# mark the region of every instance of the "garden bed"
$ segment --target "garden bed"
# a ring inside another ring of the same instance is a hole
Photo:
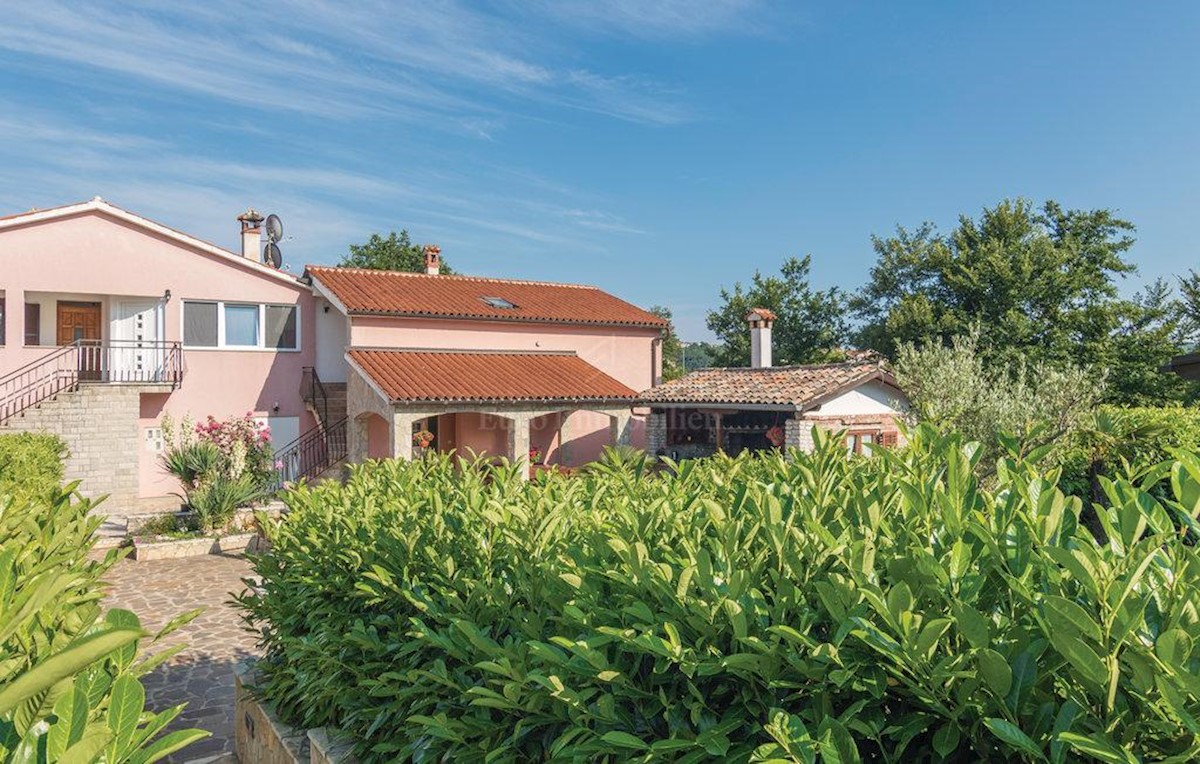
[[[269,704],[257,697],[252,686],[256,678],[254,661],[246,661],[238,664],[235,673],[235,747],[239,761],[263,764],[357,764],[349,743],[331,736],[324,727],[305,730],[290,726],[281,721]]]
[[[192,517],[187,511],[145,518],[133,518],[129,520],[130,532],[123,542],[133,547],[132,559],[140,561],[183,558],[211,554],[236,555],[260,550],[263,539],[258,532],[254,512],[260,511],[272,518],[278,517],[285,509],[281,503],[274,502],[262,508],[240,508],[225,530],[213,532],[192,531],[158,532],[155,527],[187,527]]]
[[[174,559],[213,554],[239,554],[255,551],[259,537],[257,532],[218,535],[208,535],[174,538],[163,536],[144,538],[135,537],[129,541],[133,548],[132,559],[142,561],[165,559]]]

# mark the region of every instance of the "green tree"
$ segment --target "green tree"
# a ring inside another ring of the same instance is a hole
[[[1194,350],[1200,342],[1200,274],[1191,269],[1187,276],[1179,277],[1181,297],[1180,301],[1181,313],[1180,321],[1181,341],[1185,351]]]
[[[929,423],[940,429],[961,433],[965,442],[978,442],[985,450],[979,465],[985,472],[993,469],[999,456],[1007,450],[1006,439],[1011,435],[1029,451],[1062,441],[1065,436],[1077,432],[1098,403],[1103,385],[1100,375],[1086,368],[1027,361],[1019,358],[1007,364],[988,360],[980,348],[978,332],[952,338],[947,344],[930,343],[920,346],[910,343],[901,343],[894,368],[898,383],[910,399],[910,415],[915,421]]]
[[[649,312],[667,321],[667,327],[663,334],[663,340],[661,348],[662,356],[662,376],[664,381],[676,379],[684,375],[685,371],[682,362],[682,345],[675,328],[671,309],[665,306],[655,305],[648,308]]]
[[[1123,256],[1133,243],[1133,225],[1107,210],[1067,211],[1051,200],[1038,209],[1024,199],[1006,200],[984,211],[978,220],[962,215],[954,232],[944,236],[929,222],[911,231],[901,227],[893,237],[872,237],[877,258],[868,283],[853,299],[854,312],[863,320],[859,343],[891,355],[903,343],[946,342],[979,326],[979,349],[989,358],[1042,360],[1090,365],[1103,358],[1105,345],[1120,325],[1125,305],[1118,297],[1116,280],[1136,270]]]
[[[422,246],[413,243],[407,230],[398,232],[392,231],[385,237],[377,233],[372,234],[367,243],[350,245],[348,254],[339,262],[339,266],[379,270],[390,270],[422,273],[426,269]],[[447,274],[452,272],[443,258],[442,265],[442,273]]]
[[[1153,406],[1173,402],[1191,403],[1200,398],[1200,382],[1187,380],[1175,374],[1163,373],[1161,369],[1172,357],[1187,351],[1193,345],[1189,332],[1189,322],[1186,304],[1175,297],[1170,285],[1160,278],[1121,305],[1121,321],[1102,357],[1097,360],[1109,369],[1106,399],[1112,403],[1128,406]]]
[[[706,341],[687,342],[682,349],[684,372],[713,366],[719,350],[718,346]]]
[[[750,336],[745,317],[752,308],[763,307],[778,315],[773,330],[773,355],[775,364],[784,365],[820,362],[837,359],[849,332],[845,309],[845,296],[836,286],[827,290],[814,290],[810,283],[811,255],[800,258],[792,257],[784,262],[779,276],[764,276],[756,270],[748,287],[736,282],[732,290],[721,289],[721,306],[707,314],[707,326],[721,341],[714,361],[721,366],[746,366],[750,358]]]

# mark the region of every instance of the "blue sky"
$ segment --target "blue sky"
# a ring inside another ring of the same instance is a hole
[[[826,2],[555,0],[341,4],[332,0],[246,3],[215,0],[161,10],[158,3],[19,3],[7,8],[0,32],[0,214],[97,196],[226,246],[237,247],[235,215],[249,205],[282,215],[290,237],[283,249],[291,267],[336,261],[346,247],[375,231],[408,228],[417,242],[437,242],[455,269],[472,274],[592,282],[637,303],[672,306],[684,338],[705,338],[704,313],[716,304],[720,287],[776,267],[787,255],[812,253],[816,284],[857,288],[874,260],[869,236],[930,219],[943,227],[1004,197],[1055,198],[1072,207],[1113,207],[1140,227],[1134,258],[1142,272],[1126,286],[1200,266],[1193,229],[1200,209],[1200,2],[1020,2]]]

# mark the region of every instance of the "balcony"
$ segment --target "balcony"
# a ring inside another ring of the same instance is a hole
[[[76,389],[82,384],[121,384],[154,385],[175,389],[182,382],[184,367],[180,343],[136,340],[77,340],[72,343],[52,350],[45,355],[0,378],[0,423],[61,393]]]

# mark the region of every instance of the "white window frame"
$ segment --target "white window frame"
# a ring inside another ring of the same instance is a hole
[[[206,351],[243,352],[300,353],[302,348],[302,311],[299,303],[277,303],[271,302],[261,303],[241,301],[230,301],[200,298],[180,299],[180,337],[185,337],[185,312],[187,303],[215,303],[217,307],[217,346],[202,346],[182,345],[185,350],[201,352]],[[252,306],[258,308],[257,346],[231,345],[225,344],[225,308],[227,304],[233,306]],[[294,348],[283,348],[265,347],[266,311],[267,306],[294,309],[296,313],[296,342]]]

